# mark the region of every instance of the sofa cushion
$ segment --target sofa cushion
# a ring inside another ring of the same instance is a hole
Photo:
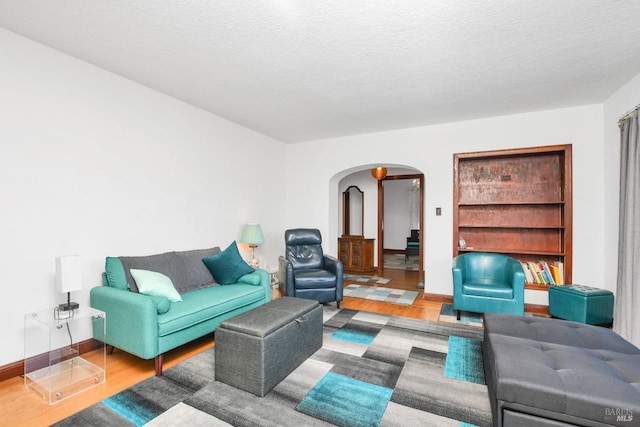
[[[202,264],[201,258],[217,254],[221,250],[217,247],[214,248],[179,252],[169,252],[155,255],[131,257],[119,257],[125,271],[129,288],[135,292],[139,291],[130,273],[130,269],[136,269],[153,271],[161,273],[170,278],[179,293],[184,293],[194,289],[210,286],[214,281],[213,277],[206,267]]]
[[[509,284],[488,279],[474,279],[463,283],[462,288],[463,294],[468,295],[499,298],[504,299],[514,299],[514,292],[513,287]]]
[[[235,240],[225,250],[215,255],[202,259],[203,262],[213,275],[217,283],[224,285],[236,283],[239,278],[254,271],[241,257]]]
[[[105,273],[107,281],[108,286],[125,290],[129,288],[127,282],[127,277],[122,262],[118,258],[114,257],[106,257],[105,266]]]
[[[493,334],[515,337],[534,341],[566,345],[598,350],[598,349],[614,351],[619,353],[634,354],[639,352],[638,348],[617,334],[607,329],[576,322],[533,316],[518,316],[501,314],[484,314],[484,324],[490,326],[485,330]]]
[[[158,316],[159,336],[165,336],[194,325],[264,299],[264,288],[247,284],[233,284],[226,286],[215,285],[207,288],[195,290],[182,295],[183,301],[178,304],[173,304],[171,308],[167,313]]]
[[[147,295],[162,296],[173,302],[183,301],[180,295],[176,290],[170,278],[160,273],[146,270],[132,269],[130,271],[135,281],[140,293]]]
[[[316,229],[293,229],[285,231],[286,258],[293,266],[294,270],[305,269],[323,269],[324,257],[322,246],[322,240],[320,231]]]
[[[328,289],[336,287],[337,279],[336,275],[327,270],[319,269],[304,269],[300,270],[294,270],[295,289],[320,289],[324,288]]]

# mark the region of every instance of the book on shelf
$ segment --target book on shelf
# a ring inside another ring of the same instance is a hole
[[[549,268],[552,276],[554,280],[555,284],[559,285],[562,284],[561,276],[559,272],[559,268],[557,265],[551,264],[548,266]]]
[[[525,272],[525,278],[528,283],[538,283],[537,278],[535,274],[531,269],[528,262],[524,261],[522,262],[521,262],[523,269]]]
[[[543,273],[540,268],[539,264],[535,262],[531,261],[528,264],[536,280],[536,283],[541,284],[547,284],[546,279]]]
[[[563,264],[561,261],[557,261],[551,264],[542,260],[537,262],[531,261],[520,261],[525,275],[525,279],[527,283],[550,285],[560,285],[564,284],[564,277]]]
[[[553,264],[558,270],[559,281],[555,282],[559,285],[564,285],[564,276],[565,278],[564,271],[564,266],[562,261],[557,261]]]
[[[546,279],[548,284],[552,285],[556,285],[556,283],[553,277],[552,276],[548,263],[544,261],[540,261],[540,265],[542,270],[545,275],[545,279]]]
[[[533,275],[530,270],[527,264],[526,263],[521,261],[521,263],[525,276],[525,281],[528,283],[535,283]]]

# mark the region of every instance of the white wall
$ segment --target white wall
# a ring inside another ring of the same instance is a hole
[[[73,300],[85,306],[89,304],[89,288],[100,284],[105,256],[154,254],[164,251],[226,246],[239,237],[246,222],[260,222],[267,241],[256,250],[275,267],[284,228],[284,219],[279,208],[285,205],[283,160],[286,145],[120,77],[6,31],[0,30],[0,198],[2,205],[0,220],[3,307],[0,314],[0,366],[23,358],[23,317],[25,313],[48,308],[65,301],[65,296],[54,291],[55,256],[75,254],[81,255],[84,290],[72,294]]]
[[[412,184],[412,180],[404,179],[406,180],[389,180],[384,182],[384,249],[405,250],[406,246],[406,239],[410,234],[410,217],[410,189]]]
[[[580,107],[546,111],[470,121],[329,139],[293,145],[287,148],[287,223],[313,224],[320,228],[326,240],[334,240],[338,238],[339,220],[336,197],[339,180],[355,170],[370,168],[379,165],[403,165],[417,169],[425,174],[425,232],[428,237],[425,242],[426,292],[451,295],[452,219],[453,153],[509,148],[562,144],[573,144],[574,233],[573,282],[603,287],[604,279],[604,187],[602,104]],[[546,293],[533,291],[527,294],[527,303],[546,304]],[[435,216],[435,207],[442,207],[442,216]],[[297,175],[304,169],[304,180]]]

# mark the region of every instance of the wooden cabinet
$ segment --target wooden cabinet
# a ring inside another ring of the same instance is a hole
[[[538,147],[458,154],[454,154],[454,246],[454,256],[466,252],[493,252],[502,253],[525,262],[544,262],[563,265],[564,273],[564,283],[571,283],[572,271],[572,183],[571,166],[572,162],[571,145],[557,145]],[[546,285],[527,283],[527,289],[546,289]],[[463,238],[466,247],[460,247],[459,238]]]
[[[338,239],[338,252],[340,261],[342,261],[344,270],[350,272],[370,272],[374,271],[374,243],[375,239],[371,238],[365,238],[361,236],[344,236]]]

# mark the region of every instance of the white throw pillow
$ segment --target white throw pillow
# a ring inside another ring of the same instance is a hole
[[[180,295],[176,290],[170,278],[163,274],[156,272],[146,270],[130,269],[131,274],[135,281],[140,293],[148,295],[161,296],[166,297],[169,301],[174,302],[183,301]]]

